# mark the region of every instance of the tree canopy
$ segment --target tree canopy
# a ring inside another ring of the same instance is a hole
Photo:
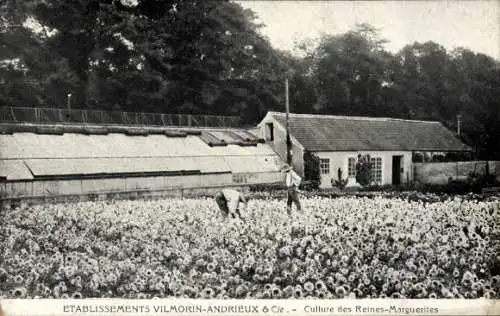
[[[466,141],[475,146],[480,157],[500,159],[500,63],[491,57],[463,48],[448,51],[437,42],[410,43],[395,54],[385,51],[386,41],[375,27],[363,23],[345,34],[331,35],[325,34],[315,43],[311,41],[297,44],[302,56],[274,49],[261,32],[254,13],[231,1],[158,0],[4,0],[0,5],[0,105],[65,107],[67,93],[71,93],[74,108],[173,113],[240,115],[245,124],[255,124],[270,110],[284,110],[284,78],[290,79],[290,105],[293,112],[392,117],[440,121],[455,130],[457,123],[457,115],[461,115],[463,136]]]
[[[10,84],[3,87],[2,103],[53,106],[64,106],[67,93],[73,93],[75,106],[82,108],[119,109],[132,111],[235,114],[246,113],[255,121],[267,106],[278,106],[280,99],[278,91],[284,71],[278,55],[266,39],[260,36],[253,12],[229,1],[209,1],[203,2],[192,0],[165,1],[149,0],[129,1],[49,0],[26,0],[21,4],[14,0],[10,0],[5,6],[5,31],[2,35],[9,44],[2,48],[0,57],[5,60],[15,57],[25,68],[2,67],[2,79]],[[35,96],[29,101],[12,91],[35,88]],[[15,19],[19,23],[25,23],[24,28],[13,27]],[[17,77],[20,82],[18,87],[13,87],[11,83]],[[43,30],[52,30],[48,36]],[[32,21],[26,25],[26,18]]]
[[[301,93],[314,90],[314,96],[307,101],[297,100],[301,108],[307,108],[310,112],[343,115],[378,116],[411,119],[439,121],[455,131],[457,127],[457,115],[461,116],[461,135],[465,141],[474,146],[479,157],[500,159],[500,65],[498,61],[488,56],[463,48],[458,48],[450,52],[437,43],[431,42],[409,44],[393,55],[384,49],[385,40],[380,37],[378,30],[363,23],[355,29],[344,34],[322,36],[314,48],[306,48],[306,56],[293,66],[296,71],[293,77],[297,85],[307,81],[309,84],[301,88]]]

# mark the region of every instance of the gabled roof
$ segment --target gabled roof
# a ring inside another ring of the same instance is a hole
[[[466,145],[451,131],[439,122],[410,120],[386,118],[343,116],[300,114],[291,113],[289,117],[290,134],[305,148],[311,151],[378,151],[383,150],[406,151],[471,151],[470,147]],[[268,112],[268,116],[272,117],[284,127],[285,123],[285,113],[275,112]]]

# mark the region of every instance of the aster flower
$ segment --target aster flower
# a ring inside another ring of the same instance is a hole
[[[401,297],[428,298],[427,288],[442,297],[475,297],[498,293],[498,278],[492,278],[486,258],[495,258],[496,253],[490,237],[480,238],[475,234],[459,237],[462,223],[474,222],[488,228],[480,230],[484,234],[496,234],[500,226],[486,216],[474,216],[490,206],[485,202],[441,201],[439,196],[423,196],[432,200],[425,208],[418,202],[378,197],[374,199],[345,197],[337,199],[312,198],[306,202],[311,206],[310,214],[295,214],[289,226],[285,224],[288,219],[282,204],[271,198],[265,201],[252,200],[252,214],[256,215],[249,224],[239,225],[235,222],[222,223],[215,219],[216,210],[211,199],[169,199],[161,201],[117,201],[112,203],[98,202],[36,207],[37,211],[21,212],[7,219],[11,228],[26,220],[41,224],[41,233],[33,234],[25,229],[17,238],[27,241],[19,249],[13,248],[16,238],[8,239],[4,255],[8,258],[0,264],[0,279],[7,278],[9,296],[13,295],[15,275],[23,277],[20,287],[31,284],[28,296],[58,297],[76,290],[90,297],[113,296],[136,298],[134,293],[152,291],[158,296],[199,297],[204,288],[212,288],[217,298],[236,297],[236,288],[241,296],[252,298],[265,295],[256,286],[270,281],[280,285],[311,282],[315,287],[308,297],[343,297],[353,293],[358,297],[381,297],[398,289]],[[85,245],[80,252],[62,254],[54,250],[61,246],[70,247]],[[79,235],[79,231],[67,225],[68,217],[87,229],[87,237]],[[437,232],[433,227],[442,227],[445,218],[452,226]],[[346,295],[340,296],[334,291],[341,285]],[[395,225],[384,226],[390,214]],[[476,248],[468,253],[462,250],[469,245]],[[124,232],[120,239],[113,239],[116,232]],[[283,290],[282,297],[296,296]],[[45,284],[58,285],[53,292]],[[324,220],[315,219],[315,213],[320,213]],[[56,273],[44,266],[48,261]],[[391,286],[385,285],[386,279],[394,281]],[[40,245],[40,254],[31,253]],[[392,273],[405,268],[405,273]],[[323,292],[322,287],[335,293]],[[224,286],[222,279],[229,280]],[[59,217],[53,216],[56,209]],[[271,296],[276,297],[271,287]],[[101,235],[93,232],[104,231]],[[277,213],[268,210],[281,210]]]
[[[335,293],[338,297],[343,298],[345,297],[347,293],[345,287],[343,286],[337,286],[335,290]]]
[[[301,288],[295,288],[294,292],[293,294],[296,299],[302,299],[304,296],[303,292]]]
[[[280,288],[276,287],[273,287],[271,290],[272,297],[275,298],[281,298],[283,294]]]
[[[305,291],[310,292],[311,292],[315,289],[315,285],[311,282],[307,281],[309,282],[305,282],[303,286]]]
[[[325,284],[322,280],[319,280],[315,282],[315,289],[320,292],[328,291],[327,290],[327,288]]]
[[[22,287],[18,287],[14,289],[12,293],[14,298],[25,298],[27,292],[26,288]]]

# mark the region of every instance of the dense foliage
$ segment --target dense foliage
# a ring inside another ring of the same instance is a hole
[[[312,197],[303,200],[304,211],[288,218],[284,201],[275,199],[251,200],[243,215],[246,221],[232,220],[224,221],[212,199],[174,199],[151,201],[92,202],[38,206],[11,210],[0,228],[0,297],[40,298],[120,297],[129,298],[164,297],[217,298],[384,298],[475,298],[479,297],[500,298],[500,237],[498,201],[486,202],[456,198],[434,202],[410,201],[398,198],[339,198],[335,199]]]
[[[340,190],[344,190],[348,182],[348,179],[343,177],[343,173],[341,168],[338,168],[337,173],[337,177],[336,181],[333,177],[331,180],[332,187],[336,187],[340,189]]]
[[[499,61],[480,53],[475,53],[468,49],[458,48],[452,51],[446,51],[439,43],[430,42],[409,44],[393,55],[384,49],[385,40],[380,37],[379,31],[370,25],[362,24],[355,29],[344,34],[336,35],[324,35],[314,45],[306,44],[302,46],[305,56],[300,62],[302,68],[297,70],[301,85],[308,83],[302,90],[305,92],[314,89],[316,98],[308,98],[309,102],[315,101],[314,110],[320,113],[329,113],[347,115],[380,116],[440,121],[453,130],[457,129],[457,115],[461,115],[461,135],[465,141],[475,146],[477,154],[484,158],[500,157],[499,147],[500,131],[500,66]],[[310,108],[311,104],[300,98],[294,99],[292,95],[292,103],[299,109]]]
[[[437,42],[410,43],[394,55],[384,49],[385,41],[374,27],[364,24],[344,34],[325,36],[296,45],[301,57],[273,49],[268,40],[261,35],[255,14],[236,3],[228,1],[163,0],[77,0],[70,4],[63,0],[4,0],[0,5],[0,103],[9,105],[59,107],[65,106],[67,92],[72,92],[74,108],[118,109],[148,112],[227,114],[240,115],[245,123],[253,124],[262,118],[266,110],[284,110],[284,77],[290,78],[290,105],[293,112],[347,115],[382,116],[440,121],[453,129],[457,129],[457,114],[462,116],[462,138],[476,147],[476,154],[485,159],[500,159],[500,69],[498,60],[465,48],[448,51]]]
[[[312,152],[305,150],[303,155],[304,165],[304,175],[303,188],[309,190],[314,190],[318,189],[321,183],[320,164],[320,160],[318,156]]]
[[[371,184],[373,180],[372,163],[369,155],[358,155],[358,156],[355,167],[356,167],[356,182],[358,183],[362,186],[367,186]]]
[[[78,108],[121,109],[132,111],[176,113],[240,114],[250,121],[257,121],[265,107],[279,104],[277,89],[281,89],[284,70],[277,55],[268,42],[259,33],[253,12],[243,9],[240,5],[227,1],[164,0],[112,1],[80,0],[69,3],[63,0],[42,1],[38,0],[17,1],[8,0],[3,5],[5,31],[1,35],[7,44],[0,47],[0,60],[17,60],[17,66],[9,65],[1,68],[0,78],[4,81],[0,102],[14,105],[65,106],[67,92],[73,92],[73,107]]]

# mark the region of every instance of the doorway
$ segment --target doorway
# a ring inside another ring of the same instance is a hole
[[[403,156],[393,156],[392,159],[392,184],[395,185],[400,185],[401,183],[401,174],[403,173],[402,164],[402,160]]]

